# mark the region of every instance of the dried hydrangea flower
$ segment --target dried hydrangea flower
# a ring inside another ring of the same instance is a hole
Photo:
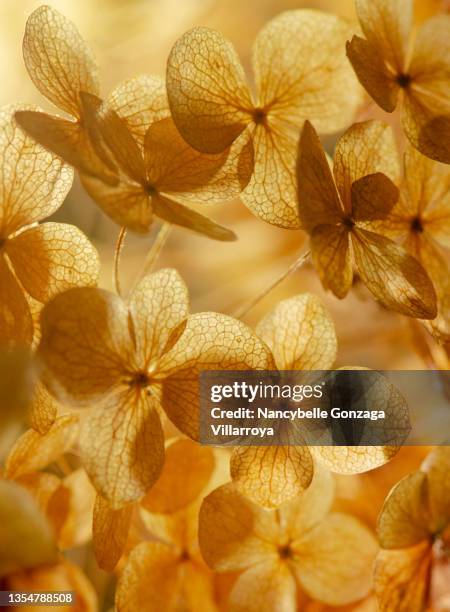
[[[338,17],[314,10],[297,10],[283,13],[272,20],[260,31],[253,45],[253,68],[255,80],[255,96],[251,94],[242,66],[232,45],[218,32],[205,28],[196,28],[187,32],[177,41],[170,54],[167,67],[167,89],[171,110],[176,126],[185,140],[196,149],[208,153],[217,153],[226,149],[245,131],[252,137],[255,154],[254,174],[241,198],[253,213],[271,224],[289,228],[300,227],[295,202],[294,173],[298,130],[305,119],[310,119],[321,133],[333,132],[348,126],[360,101],[360,90],[344,52],[345,41],[351,34],[351,28]]]
[[[369,529],[349,514],[330,513],[333,496],[333,482],[329,472],[317,471],[310,487],[295,500],[275,510],[262,509],[239,493],[233,484],[227,484],[213,491],[203,502],[199,522],[199,539],[201,552],[209,566],[218,572],[241,572],[231,590],[227,609],[255,611],[295,610],[299,591],[303,591],[313,599],[333,606],[349,604],[367,595],[371,586],[373,560],[377,551],[376,541]]]
[[[438,301],[438,317],[427,324],[434,336],[443,343],[450,342],[450,272],[445,250],[450,249],[450,170],[447,166],[423,156],[410,146],[405,153],[403,186],[400,192],[400,198],[385,221],[381,221],[380,228],[387,231],[389,236],[400,239],[403,245],[423,266],[433,282]]]
[[[0,344],[31,344],[34,331],[31,309],[28,301],[29,297],[43,304],[60,292],[77,285],[94,285],[98,281],[99,265],[97,252],[82,232],[72,225],[51,222],[38,223],[59,209],[72,185],[73,171],[39,145],[30,137],[24,134],[14,121],[14,107],[5,107],[0,112]]]
[[[42,314],[42,337],[39,352],[47,373],[45,380],[55,394],[76,406],[89,405],[89,413],[83,420],[80,435],[80,451],[84,465],[97,491],[115,509],[142,498],[158,477],[164,461],[164,439],[160,419],[161,406],[173,422],[194,437],[198,434],[199,373],[202,369],[227,368],[239,369],[266,368],[270,358],[268,351],[247,326],[234,319],[217,313],[200,313],[188,317],[188,296],[186,287],[175,270],[163,270],[143,278],[126,302],[110,292],[91,288],[74,289],[58,296],[46,306]]]
[[[431,319],[436,316],[436,295],[431,281],[420,263],[403,248],[377,231],[379,221],[387,219],[400,194],[394,182],[398,182],[399,171],[397,155],[390,128],[379,122],[370,121],[353,125],[338,141],[334,156],[333,172],[331,172],[324,150],[312,125],[308,121],[304,126],[300,140],[297,166],[299,210],[303,225],[310,236],[312,258],[325,289],[329,289],[339,298],[344,298],[352,285],[354,262],[362,280],[377,300],[390,310],[412,317]]]
[[[428,20],[420,27],[413,39],[412,32],[413,0],[356,0],[357,11],[365,39],[355,35],[347,45],[347,54],[361,83],[379,106],[387,112],[393,112],[402,97],[402,122],[405,133],[412,145],[428,157],[450,164],[450,103],[448,97],[450,73],[449,15],[439,15]]]
[[[434,575],[440,571],[440,561],[448,562],[448,552],[450,544],[450,487],[448,478],[450,467],[450,447],[436,447],[424,461],[419,471],[414,472],[403,478],[392,490],[386,500],[378,521],[378,534],[382,549],[378,555],[375,567],[375,589],[381,611],[395,610],[400,612],[424,610],[430,606],[434,609],[432,598],[434,594],[432,587]]]
[[[307,446],[308,435],[304,431],[304,445],[248,446],[236,447],[233,451],[230,464],[231,477],[239,490],[261,506],[275,507],[297,496],[310,485],[316,467],[315,462],[339,473],[354,474],[372,469],[385,463],[396,454],[398,448],[394,446]],[[271,348],[276,366],[282,374],[282,370],[331,370],[336,357],[337,343],[333,321],[320,300],[314,295],[304,294],[281,301],[257,326],[256,333]],[[379,384],[380,398],[387,415],[397,414],[397,425],[403,422],[405,415],[404,401],[394,390],[392,386],[380,379]],[[297,439],[301,438],[302,432],[296,431],[291,434]]]

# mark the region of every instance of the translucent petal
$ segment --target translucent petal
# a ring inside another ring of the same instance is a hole
[[[246,446],[234,448],[230,463],[230,474],[238,490],[257,504],[269,508],[278,507],[283,503],[297,496],[310,484],[314,469],[311,455],[307,447],[283,446]]]
[[[374,296],[389,309],[413,317],[428,319],[436,317],[436,295],[430,279],[418,261],[406,253],[404,249],[385,237],[362,229],[352,231],[352,242],[356,264],[363,281]]]
[[[113,571],[122,555],[126,545],[132,513],[133,506],[129,505],[116,510],[112,509],[106,500],[97,495],[94,508],[93,519],[93,544],[95,555],[99,567],[107,571]]]
[[[22,290],[12,272],[4,256],[0,255],[0,346],[4,347],[11,346],[31,345],[33,337],[33,323],[29,307]]]
[[[353,276],[353,270],[348,231],[345,227],[341,226],[327,225],[319,225],[313,231],[311,238],[311,254],[314,265],[319,274],[323,287],[330,290],[338,297],[342,299],[346,296],[352,284]]]
[[[31,78],[40,92],[57,106],[70,114],[79,117],[80,111],[79,91],[84,91],[94,94],[99,94],[99,88],[96,64],[88,47],[76,28],[74,24],[54,9],[48,6],[41,6],[32,13],[27,21],[23,43],[23,51],[26,67]]]
[[[402,112],[402,126],[407,137],[412,145],[420,151],[424,155],[434,160],[449,164],[450,162],[450,147],[449,143],[450,129],[450,110],[448,115],[441,115],[441,104],[437,109],[432,96],[420,96],[416,94],[414,97],[410,96],[405,96]]]
[[[218,153],[226,149],[246,127],[251,119],[252,102],[242,67],[233,46],[219,32],[202,27],[192,29],[183,35],[175,44],[170,53],[167,66],[167,91],[172,115],[176,125],[184,139],[197,150],[207,153]]]
[[[91,405],[93,401],[103,395],[126,378],[133,350],[128,327],[128,309],[119,297],[106,291],[92,288],[75,288],[60,294],[45,307],[41,316],[42,339],[39,349],[39,355],[46,369],[46,382],[51,390],[61,397],[78,405],[86,404]]]
[[[31,427],[42,435],[48,432],[48,431],[54,422],[57,416],[58,404],[53,397],[42,383],[38,381],[34,388],[33,393],[28,410],[28,415]]]
[[[6,250],[17,276],[25,290],[35,299],[43,303],[48,301],[57,294],[74,286],[87,286],[94,285],[98,282],[100,264],[97,251],[82,232],[76,227],[72,225],[48,222],[26,230],[7,242]]]
[[[181,431],[193,439],[198,439],[199,433],[199,372],[203,370],[226,369],[234,370],[257,369],[270,369],[274,365],[270,353],[267,348],[248,327],[239,321],[225,315],[205,312],[193,315],[188,318],[186,327],[173,348],[163,356],[158,366],[158,375],[163,381],[162,405],[168,416]]]
[[[27,430],[16,442],[8,457],[5,468],[7,478],[14,478],[33,471],[42,469],[59,458],[65,453],[72,449],[77,441],[79,432],[79,426],[78,415],[65,415],[57,418],[47,433],[42,435],[31,429]]]
[[[62,204],[72,184],[74,172],[53,155],[45,150],[19,128],[14,119],[14,113],[19,107],[10,106],[0,109],[0,237],[5,238],[25,225],[41,220],[55,212]]]
[[[395,456],[399,449],[397,446],[362,446],[317,446],[311,447],[311,452],[316,460],[324,466],[334,472],[344,474],[355,474],[365,472],[385,464]]]
[[[431,523],[430,527],[433,532],[441,532],[450,522],[450,485],[448,477],[448,473],[450,462],[450,448],[447,446],[441,446],[434,449],[425,460],[421,468],[427,475],[428,490],[430,514]]]
[[[310,119],[320,133],[334,132],[345,127],[350,123],[361,100],[359,85],[345,55],[345,41],[353,34],[353,29],[343,20],[334,15],[318,11],[302,9],[284,12],[267,23],[256,38],[253,49],[253,62],[259,106],[268,110],[269,116],[276,116],[297,129],[305,119]]]
[[[337,344],[333,321],[319,298],[311,294],[303,294],[279,302],[273,311],[261,320],[257,327],[256,332],[272,351],[278,370],[297,370],[330,369],[335,361],[337,349]]]
[[[353,217],[355,222],[364,221],[369,228],[371,222],[386,218],[393,208],[399,197],[399,190],[387,176],[381,173],[375,173],[363,177],[352,183],[351,190],[351,194]]]
[[[117,510],[129,503],[141,499],[159,477],[164,461],[164,438],[159,415],[156,408],[158,403],[149,392],[135,388],[122,388],[100,401],[83,421],[80,433],[80,451],[83,464],[99,495],[107,501],[113,509]]]

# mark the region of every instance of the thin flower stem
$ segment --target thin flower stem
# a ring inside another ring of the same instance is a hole
[[[153,243],[149,251],[142,267],[133,285],[133,289],[135,288],[139,281],[151,272],[166,242],[172,227],[170,223],[165,222],[161,226]]]
[[[121,227],[115,247],[114,260],[113,283],[117,294],[120,296],[122,295],[121,291],[120,280],[120,264],[121,252],[123,248],[126,234],[126,227]]]
[[[237,310],[233,316],[237,318],[242,318],[245,316],[263,299],[284,280],[292,274],[304,264],[310,255],[310,251],[307,251],[301,255],[278,277],[267,287],[252,300],[247,304]]]

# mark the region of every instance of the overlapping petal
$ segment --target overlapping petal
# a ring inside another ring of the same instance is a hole
[[[95,555],[97,562],[101,568],[107,571],[112,571],[122,555],[126,545],[133,508],[131,504],[118,509],[113,509],[107,501],[97,494],[95,502],[93,514],[93,544]]]
[[[33,338],[33,323],[29,307],[27,301],[19,284],[5,258],[0,255],[0,345],[4,347],[17,345],[30,346]]]

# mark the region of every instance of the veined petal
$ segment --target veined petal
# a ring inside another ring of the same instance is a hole
[[[353,269],[348,229],[343,226],[327,225],[319,225],[313,231],[311,237],[311,256],[314,264],[319,274],[323,287],[330,290],[340,299],[344,298],[347,294],[352,284],[353,276]]]
[[[48,301],[63,291],[75,286],[86,286],[95,285],[98,280],[100,264],[97,251],[82,232],[76,227],[72,225],[48,222],[26,230],[7,242],[6,250],[19,280],[26,291],[35,299],[43,303]]]
[[[315,460],[327,468],[334,472],[344,474],[353,474],[362,473],[383,465],[395,456],[399,449],[399,446],[362,446],[317,446],[311,447],[311,452]]]
[[[333,321],[319,298],[311,294],[303,294],[279,302],[273,311],[261,320],[257,327],[256,332],[272,351],[278,369],[283,370],[330,369],[335,361],[337,349],[337,343]]]
[[[133,507],[134,506],[130,505],[114,510],[101,496],[97,495],[95,502],[93,514],[93,544],[96,560],[100,568],[110,572],[114,569],[123,553],[126,545]]]
[[[42,435],[48,432],[56,418],[58,409],[58,403],[53,397],[42,383],[39,380],[34,387],[32,397],[28,409],[28,417],[32,428]]]
[[[427,96],[415,94],[414,97],[410,95],[405,96],[402,111],[402,126],[409,141],[416,148],[424,155],[434,160],[449,164],[450,162],[450,147],[449,142],[450,130],[450,111],[447,111],[449,114],[443,115],[439,107],[436,108],[435,101],[432,96]]]
[[[26,67],[31,78],[40,92],[57,106],[70,114],[79,117],[81,105],[79,95],[80,91],[85,91],[97,95],[99,90],[97,67],[90,50],[73,23],[54,9],[48,6],[41,6],[33,12],[27,21],[23,43],[23,51]]]
[[[189,317],[185,328],[172,349],[163,356],[158,366],[158,375],[163,381],[162,405],[168,416],[181,431],[193,439],[199,439],[199,375],[202,370],[221,370],[270,369],[274,364],[269,350],[246,325],[237,320],[222,314],[205,312],[193,315]]]
[[[29,307],[22,290],[12,272],[4,256],[0,255],[0,346],[4,347],[11,346],[31,345],[33,337],[33,323]]]
[[[132,388],[123,388],[104,398],[96,407],[92,408],[82,423],[80,434],[80,448],[83,464],[97,491],[110,505],[113,510],[117,510],[129,503],[141,499],[159,477],[164,461],[164,437],[155,399],[144,390]]]
[[[375,297],[389,309],[408,316],[429,319],[436,317],[436,296],[432,283],[420,263],[402,248],[384,236],[358,228],[352,232],[352,242],[355,259],[361,277],[368,288]]]
[[[273,19],[258,33],[253,48],[253,64],[259,105],[271,115],[276,116],[297,129],[305,119],[309,119],[320,133],[336,132],[350,123],[361,100],[361,90],[345,55],[345,42],[354,32],[345,21],[334,15],[318,11],[301,9],[284,12]]]
[[[201,27],[192,29],[183,35],[175,44],[169,56],[167,66],[167,90],[171,112],[176,125],[184,139],[197,150],[207,153],[218,153],[224,151],[246,127],[251,119],[250,111],[253,106],[243,70],[238,57],[232,45],[220,33],[208,28]]]
[[[442,446],[434,449],[425,460],[420,469],[426,473],[427,477],[429,504],[431,524],[430,525],[431,529],[434,533],[439,532],[445,528],[450,522],[450,485],[448,477],[448,473],[450,462],[450,448],[447,446]]]
[[[399,190],[387,176],[379,172],[374,174],[370,174],[359,179],[352,183],[351,188],[351,195],[353,218],[356,222],[363,221],[369,228],[371,222],[386,219],[393,208],[399,197]]]
[[[103,290],[91,288],[75,288],[58,295],[44,308],[41,317],[42,338],[39,349],[39,355],[46,370],[46,381],[50,389],[63,398],[78,405],[85,404],[91,405],[94,400],[100,397],[125,380],[130,363],[133,350],[128,325],[129,312],[125,304],[118,296]]]
[[[57,210],[63,202],[72,184],[73,176],[73,171],[65,165],[57,158],[43,148],[21,130],[14,119],[14,113],[20,110],[19,106],[8,106],[0,109],[0,235],[5,238],[24,226],[43,219]]]

